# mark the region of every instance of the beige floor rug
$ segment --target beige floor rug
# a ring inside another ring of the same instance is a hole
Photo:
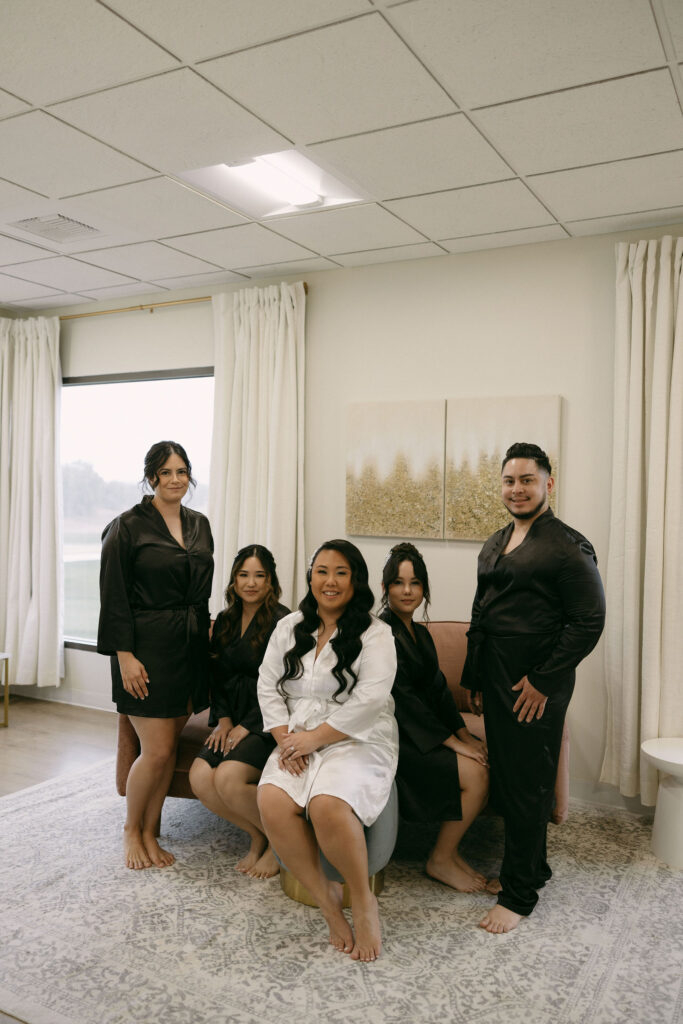
[[[549,854],[555,873],[530,919],[508,936],[490,936],[474,926],[492,897],[456,894],[422,873],[424,832],[404,830],[380,900],[385,946],[381,959],[371,966],[354,963],[327,945],[320,913],[286,899],[277,880],[254,882],[236,873],[233,866],[246,847],[242,835],[216,819],[195,801],[168,800],[163,832],[178,861],[171,869],[130,872],[122,866],[119,845],[123,806],[113,787],[113,763],[2,798],[0,807],[0,1010],[31,1024],[320,1024],[649,1024],[679,1024],[683,1019],[683,873],[669,870],[649,853],[650,822],[625,812],[574,803],[568,824],[551,830]],[[481,867],[492,871],[500,851],[501,821],[488,815],[474,825],[466,853]]]

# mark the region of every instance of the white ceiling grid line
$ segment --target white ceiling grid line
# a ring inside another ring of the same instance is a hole
[[[27,311],[156,292],[442,255],[675,223],[683,218],[683,5],[680,0],[513,0],[504,3],[476,0],[249,0],[59,0],[4,0],[0,52],[0,307]],[[357,204],[258,219],[181,182],[178,175],[210,164],[246,162],[265,153],[294,148],[358,194]],[[18,221],[56,215],[90,225],[91,237],[56,243],[26,230]]]

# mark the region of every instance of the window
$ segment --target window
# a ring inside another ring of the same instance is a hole
[[[103,528],[117,515],[139,501],[143,492],[140,484],[145,454],[154,442],[168,438],[185,446],[198,487],[183,500],[194,508],[206,512],[208,488],[213,403],[213,376],[203,369],[194,372],[203,375],[171,379],[66,381],[62,394],[61,438],[64,506],[64,533],[63,538],[65,601],[64,639],[89,644],[96,642],[99,607],[99,563]]]

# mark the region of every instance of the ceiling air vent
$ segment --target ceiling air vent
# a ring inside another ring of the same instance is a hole
[[[9,226],[36,235],[54,242],[68,242],[93,236],[100,235],[100,231],[88,225],[60,214],[55,214],[21,220],[8,225]]]

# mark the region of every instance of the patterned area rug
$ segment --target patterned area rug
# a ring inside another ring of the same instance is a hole
[[[549,856],[555,872],[531,918],[510,935],[492,937],[475,926],[492,897],[458,894],[424,876],[421,866],[430,837],[422,831],[403,832],[380,899],[385,947],[376,964],[357,964],[330,948],[319,912],[288,900],[275,880],[256,883],[233,870],[245,847],[243,835],[220,821],[194,801],[168,800],[164,820],[164,838],[179,860],[171,869],[133,872],[123,868],[119,846],[123,806],[113,787],[113,762],[0,799],[0,1009],[30,1024],[253,1024],[271,1020],[311,1024],[499,1024],[677,1024],[683,1020],[683,875],[664,866],[649,853],[650,822],[624,812],[574,802],[568,824],[550,831]],[[474,825],[465,852],[480,868],[493,873],[500,852],[501,823],[486,815]]]

